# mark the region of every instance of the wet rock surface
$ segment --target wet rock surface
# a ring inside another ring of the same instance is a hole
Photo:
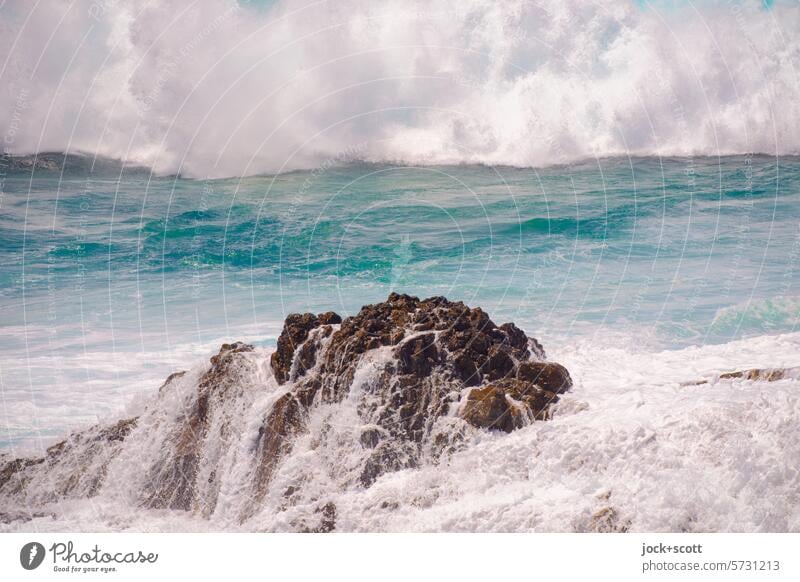
[[[766,368],[764,369],[750,369],[741,371],[737,371],[720,374],[719,379],[733,379],[756,380],[771,382],[794,377],[800,373],[800,369],[794,368]]]
[[[501,380],[471,391],[463,408],[462,417],[471,424],[480,428],[498,429],[507,432],[520,428],[535,420],[545,420],[549,418],[549,406],[558,400],[558,394],[545,390],[530,382],[514,378]]]
[[[158,459],[149,467],[148,476],[142,498],[142,505],[149,508],[187,510],[197,510],[206,515],[214,513],[219,487],[215,472],[206,466],[205,472],[201,471],[201,462],[208,461],[209,453],[219,456],[219,447],[224,445],[242,428],[234,424],[241,419],[230,417],[225,411],[240,401],[239,408],[244,409],[250,400],[244,392],[250,385],[242,379],[250,370],[252,364],[246,356],[254,351],[254,346],[240,342],[223,344],[217,354],[210,359],[210,367],[199,379],[197,390],[180,415],[166,440],[169,445],[163,457]]]
[[[256,464],[253,479],[254,499],[258,501],[263,498],[273,473],[278,464],[284,456],[290,452],[292,447],[292,438],[304,431],[306,427],[306,412],[302,404],[293,394],[287,393],[277,400],[259,430],[257,441]]]
[[[786,379],[795,379],[800,378],[800,367],[792,367],[788,368],[755,368],[722,373],[714,379],[702,379],[683,383],[682,386],[696,386],[713,383],[717,380],[743,380],[773,382]]]
[[[384,474],[435,462],[463,446],[469,430],[482,429],[508,432],[550,417],[551,405],[573,385],[567,369],[547,360],[542,345],[511,323],[497,325],[484,310],[440,297],[425,299],[392,293],[385,302],[364,306],[356,315],[343,319],[333,312],[288,315],[275,350],[268,359],[252,345],[240,342],[223,345],[202,374],[182,372],[171,374],[160,388],[137,440],[148,443],[150,457],[136,460],[142,464],[138,503],[145,508],[189,511],[208,517],[220,511],[237,524],[258,514],[286,458],[294,453],[298,439],[313,432],[305,446],[329,451],[356,450],[341,471],[332,460],[333,481],[369,488]],[[25,500],[27,483],[38,475],[56,476],[51,500],[68,496],[94,496],[102,488],[108,467],[141,420],[133,417],[108,426],[95,426],[51,447],[44,458],[0,461],[0,495]],[[296,531],[335,531],[338,509],[321,495],[306,502],[316,509],[296,521]],[[222,489],[248,491],[247,502],[237,507],[219,506]],[[303,485],[303,477],[283,482],[281,491],[293,492],[281,503],[297,504]],[[351,416],[340,420],[333,411],[346,399]],[[348,434],[353,434],[353,447],[341,447]]]
[[[301,314],[291,314],[286,318],[282,332],[278,338],[276,350],[271,357],[271,366],[275,377],[280,385],[292,379],[292,366],[295,362],[294,378],[304,375],[306,371],[312,368],[315,362],[316,349],[318,345],[316,341],[307,342],[311,331],[321,326],[326,326],[325,334],[329,334],[331,330],[330,325],[341,323],[341,317],[331,311],[317,315],[309,313]]]
[[[277,380],[296,379],[292,392],[305,409],[341,401],[351,393],[355,383],[362,394],[359,406],[360,417],[371,427],[360,435],[362,445],[371,450],[362,467],[360,482],[369,487],[382,473],[417,466],[421,450],[428,442],[438,419],[453,415],[476,427],[510,432],[531,422],[548,418],[549,408],[573,383],[565,367],[546,361],[543,346],[510,322],[497,326],[485,311],[439,297],[425,299],[392,293],[386,302],[364,306],[359,313],[342,321],[335,330],[317,314],[289,315],[271,366]],[[379,362],[368,383],[356,383],[356,373],[366,360]],[[463,399],[463,391],[473,388]]]
[[[109,426],[96,426],[76,434],[47,448],[45,457],[13,459],[4,463],[0,461],[0,497],[13,498],[18,495],[24,494],[29,483],[35,477],[45,475],[48,481],[47,487],[29,501],[39,503],[46,503],[61,499],[79,497],[83,498],[94,497],[103,483],[109,463],[118,452],[122,443],[137,424],[137,417],[121,420]]]

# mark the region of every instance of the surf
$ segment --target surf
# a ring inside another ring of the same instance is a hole
[[[190,2],[95,3],[86,1],[45,11],[9,1],[1,8],[6,32],[0,41],[0,128],[8,153],[86,152],[189,177],[232,177],[316,168],[354,160],[422,165],[481,164],[492,166],[539,167],[607,156],[710,156],[753,153],[780,155],[800,153],[800,108],[797,91],[799,13],[790,3],[734,2],[675,3],[616,1],[599,6],[575,2],[383,2],[306,2],[282,0],[261,7],[232,0],[215,0],[201,9]],[[73,30],[90,30],[92,43],[83,45]]]

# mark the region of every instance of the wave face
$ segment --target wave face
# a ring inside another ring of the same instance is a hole
[[[76,2],[45,7],[21,1],[5,2],[0,10],[0,126],[8,152],[84,151],[190,176],[237,176],[315,166],[335,160],[354,159],[422,164],[471,163],[538,166],[612,154],[720,154],[754,152],[782,154],[800,151],[800,94],[798,90],[800,11],[788,1],[765,8],[762,2],[636,3],[627,0],[597,4],[574,1],[512,2],[345,1],[312,3],[284,0],[261,8],[229,0],[162,2]]]

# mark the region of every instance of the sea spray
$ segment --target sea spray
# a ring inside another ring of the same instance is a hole
[[[68,7],[42,12],[21,3],[5,3],[2,9],[7,31],[0,41],[2,60],[14,64],[0,70],[0,132],[13,137],[9,152],[55,151],[88,152],[153,166],[158,172],[197,177],[237,176],[315,167],[355,147],[360,158],[377,162],[538,166],[608,155],[712,155],[754,152],[784,154],[800,152],[800,110],[796,80],[800,11],[789,2],[757,2],[649,3],[619,0],[601,5],[551,0],[543,3],[471,1],[465,2],[305,2],[283,0],[262,8],[232,0],[214,0],[201,8],[189,2],[102,2],[83,0],[69,9],[70,27],[59,26]],[[91,30],[92,46],[78,43]],[[19,114],[20,91],[24,89],[25,109]]]

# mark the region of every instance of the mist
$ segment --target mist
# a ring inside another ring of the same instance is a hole
[[[591,4],[576,1],[500,2],[473,0],[458,2],[281,1],[263,6],[219,0],[181,2],[6,2],[0,9],[0,130],[5,153],[20,154],[51,151],[97,155],[150,166],[157,172],[202,178],[278,172],[347,160],[417,164],[476,163],[494,165],[539,166],[610,155],[716,155],[757,152],[780,155],[800,152],[800,95],[797,72],[800,65],[800,9],[780,3],[766,10],[761,2],[637,3],[626,1]]]

